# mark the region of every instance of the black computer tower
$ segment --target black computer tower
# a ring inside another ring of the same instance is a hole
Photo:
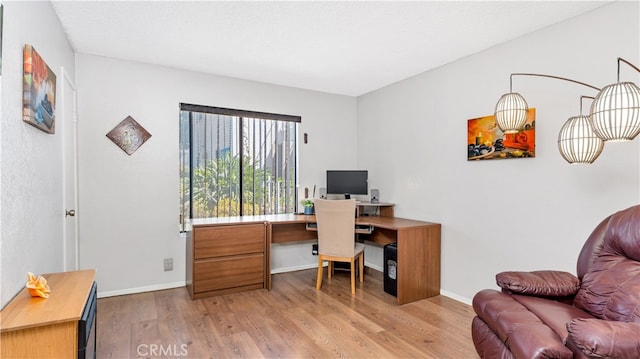
[[[385,292],[394,296],[397,296],[397,243],[392,243],[384,246],[383,261],[384,271],[384,278],[383,283]]]

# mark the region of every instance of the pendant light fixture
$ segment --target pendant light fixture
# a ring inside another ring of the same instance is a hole
[[[604,147],[604,142],[601,138],[597,136],[593,129],[589,116],[582,115],[582,99],[587,98],[594,99],[593,97],[581,96],[580,111],[580,116],[570,117],[561,128],[558,137],[558,148],[563,158],[570,164],[590,164],[594,162],[601,153]]]
[[[591,107],[591,119],[594,131],[601,138],[605,141],[619,142],[633,140],[640,132],[640,88],[635,84],[631,82],[620,82],[620,61],[624,62],[639,72],[639,69],[624,59],[618,57],[617,83],[605,86],[596,97]]]
[[[514,75],[520,75],[518,74],[511,74],[510,79],[510,88],[508,93],[501,96],[496,105],[494,113],[496,124],[503,133],[508,134],[517,133],[523,129],[527,121],[528,105],[523,96],[518,93],[513,92],[512,87],[512,80]]]
[[[526,100],[518,93],[511,92],[501,96],[496,106],[494,114],[496,123],[500,130],[506,134],[516,133],[523,129],[527,120],[528,106]]]
[[[558,136],[558,148],[563,158],[570,163],[591,163],[601,154],[603,147],[603,141],[595,135],[589,117],[580,115],[582,116],[571,117],[562,127]],[[526,101],[520,94],[512,92],[512,82],[513,76],[531,76],[551,78],[572,82],[600,91],[600,88],[578,81],[562,77],[550,75],[531,73],[512,73],[510,76],[510,92],[502,96],[497,103],[494,116],[497,126],[505,133],[517,133],[523,129],[526,123],[528,107]],[[582,113],[582,101],[581,106],[580,113]]]
[[[526,123],[528,107],[526,100],[518,93],[512,92],[512,82],[513,76],[532,76],[552,78],[572,82],[598,90],[596,98],[581,96],[581,104],[580,115],[568,119],[562,127],[558,136],[558,148],[563,158],[570,163],[593,163],[601,153],[605,142],[628,141],[634,139],[640,132],[640,87],[633,82],[619,82],[621,60],[640,73],[640,69],[624,59],[618,57],[618,82],[607,86],[601,89],[582,82],[562,77],[542,74],[528,73],[511,73],[510,78],[510,92],[502,96],[496,105],[494,115],[497,126],[505,133],[517,133],[523,129]],[[582,115],[582,98],[593,98],[589,116]]]
[[[527,112],[529,109],[527,102],[519,93],[511,92],[503,95],[498,101],[494,115],[496,120],[496,123],[502,132],[507,133],[517,133],[524,128],[524,126],[527,122]]]

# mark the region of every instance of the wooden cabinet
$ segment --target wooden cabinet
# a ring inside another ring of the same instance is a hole
[[[48,274],[42,275],[47,279],[51,292],[48,299],[30,296],[26,288],[21,291],[0,313],[1,320],[0,325],[0,358],[95,358],[95,319],[97,299],[96,295],[95,270],[78,271]]]
[[[186,286],[192,299],[196,299],[216,295],[262,288],[266,288],[266,278],[268,274],[266,255],[267,251],[266,226],[265,222],[229,225],[225,224],[213,224],[193,225],[192,230],[187,233],[187,265]]]

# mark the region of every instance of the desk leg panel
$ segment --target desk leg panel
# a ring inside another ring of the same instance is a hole
[[[186,234],[186,287],[189,294],[192,299],[194,298],[193,281],[193,269],[194,271],[193,262],[193,258],[194,254],[193,249],[194,248],[193,243],[193,238],[192,231],[188,231]]]
[[[397,245],[398,255],[398,286],[397,291],[399,304],[403,304],[418,300],[440,295],[440,241],[441,229],[439,224],[434,224],[428,226],[402,229],[398,231]]]
[[[270,258],[271,254],[270,253],[272,241],[272,223],[266,223],[266,236],[265,259],[265,287],[267,290],[271,290],[271,271]]]

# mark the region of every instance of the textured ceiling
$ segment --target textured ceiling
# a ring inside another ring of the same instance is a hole
[[[602,6],[608,1],[409,1],[307,1],[303,2],[281,1],[202,1],[196,2],[174,1],[54,1],[51,2],[76,52],[109,57],[332,93],[357,96],[465,57],[498,44]]]

